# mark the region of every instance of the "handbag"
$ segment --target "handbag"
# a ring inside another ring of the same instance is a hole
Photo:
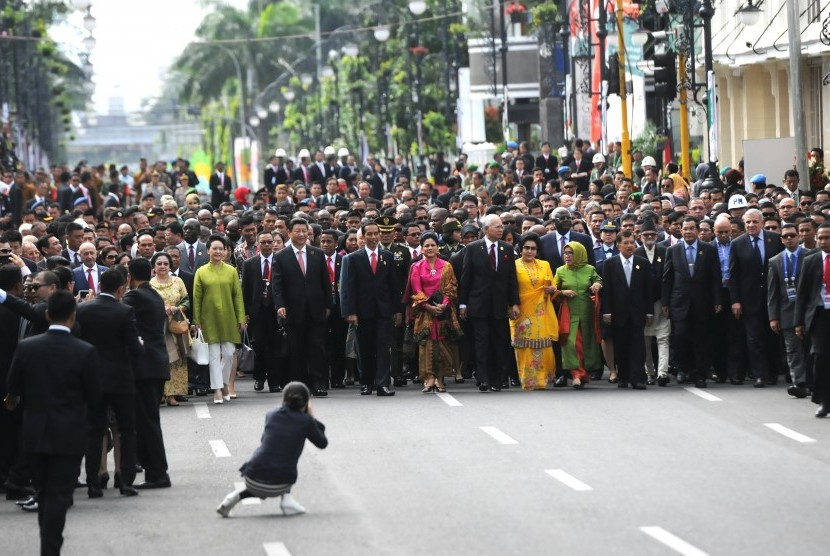
[[[570,332],[571,322],[571,317],[569,305],[566,299],[563,299],[560,304],[560,308],[558,316],[560,340],[565,340]]]
[[[176,312],[168,317],[168,328],[171,333],[179,335],[188,333],[190,325],[186,317],[180,309],[177,309]]]
[[[243,338],[243,342],[241,346],[237,351],[237,370],[244,372],[253,372],[255,365],[255,356],[254,351],[251,347],[249,337],[246,329]]]
[[[210,360],[208,344],[204,341],[203,332],[199,329],[193,338],[189,356],[197,365],[208,365]]]

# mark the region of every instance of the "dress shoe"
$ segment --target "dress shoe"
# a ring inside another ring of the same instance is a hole
[[[766,385],[763,379],[759,378],[756,378],[754,384],[752,385],[756,388],[764,388]]]
[[[188,402],[189,400],[190,399],[186,396],[182,395],[175,395],[174,398],[176,401],[181,402]]]
[[[342,383],[332,383],[330,387],[332,389],[345,389],[345,385]]]
[[[510,384],[512,387],[519,388],[521,387],[521,383],[518,379],[512,378],[510,380]]]
[[[33,499],[24,504],[20,506],[22,511],[33,513],[37,513],[39,510],[39,504],[37,499]]]
[[[665,387],[666,386],[670,383],[670,379],[669,375],[665,374],[667,375],[662,375],[657,378],[657,385],[661,387]]]
[[[393,383],[395,387],[403,387],[407,386],[407,380],[406,378],[398,377],[399,378],[394,378]]]
[[[282,391],[281,387],[277,386],[275,387],[269,387],[269,392],[272,393],[278,393]]]
[[[254,384],[254,390],[257,392],[262,392],[264,389],[264,381],[262,381],[256,380]]]
[[[390,389],[386,386],[380,386],[377,390],[377,396],[394,396],[395,392]]]
[[[816,409],[815,416],[818,418],[823,418],[827,417],[828,413],[829,411],[830,413],[830,405],[828,404],[821,404],[817,410]]]
[[[635,390],[646,390],[647,388],[645,384],[639,383],[631,383],[631,388]]]
[[[362,385],[361,388],[360,394],[363,395],[372,395],[373,391],[373,390],[372,386],[366,385]]]
[[[165,476],[157,480],[151,481],[146,481],[133,485],[134,488],[140,490],[152,489],[169,488],[172,486],[169,476],[165,475]]]
[[[209,392],[210,391],[206,388],[196,388],[194,391],[196,395],[196,396],[201,397],[206,396]]]
[[[37,502],[37,495],[34,495],[22,500],[20,500],[15,502],[16,505],[20,507]]]
[[[627,382],[623,381],[619,381],[617,384],[617,388],[622,389],[627,389],[629,385]]]
[[[685,372],[679,371],[677,374],[677,381],[679,384],[683,384],[687,382],[688,378],[687,374]]]
[[[498,386],[490,386],[489,389],[490,392],[500,392],[502,389],[502,387]]]
[[[567,377],[563,376],[561,376],[555,379],[553,386],[557,388],[567,387]]]
[[[486,392],[490,390],[488,383],[484,382],[483,382],[479,384],[478,387],[481,392]]]
[[[87,490],[88,490],[88,496],[90,499],[99,498],[103,496],[103,491],[99,488],[91,486],[89,486]]]
[[[706,388],[707,384],[705,379],[699,379],[694,382],[694,386],[697,388]]]
[[[738,386],[739,385],[743,385],[744,381],[742,380],[734,379],[730,379],[729,382],[732,385]]]
[[[797,385],[792,385],[787,388],[787,393],[792,396],[801,399],[805,398],[808,394],[805,386],[801,384]]]
[[[601,380],[604,373],[604,369],[599,371],[595,371],[591,373],[590,374],[590,380],[596,381]]]
[[[119,489],[119,491],[122,496],[128,497],[132,496],[136,496],[140,493],[133,487],[123,487]]]
[[[35,494],[35,489],[29,486],[16,483],[9,479],[4,484],[6,492],[6,500],[24,500],[29,498]]]
[[[107,484],[109,481],[110,477],[107,471],[104,473],[99,475],[98,478],[98,483],[99,487],[103,490],[107,490]]]
[[[657,381],[655,377],[653,376],[649,376],[647,379],[647,380],[646,384],[652,386],[657,384]]]
[[[317,389],[312,392],[313,397],[326,397],[329,395],[328,394],[327,390],[323,389]]]

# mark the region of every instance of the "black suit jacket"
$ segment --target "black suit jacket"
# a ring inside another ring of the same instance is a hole
[[[662,281],[667,252],[666,248],[655,244],[654,255],[654,259],[651,261],[650,266],[652,273],[652,281],[651,286],[654,293],[652,302],[661,300],[662,292]],[[644,248],[640,247],[635,250],[634,255],[644,258],[648,261],[648,257]]]
[[[230,201],[230,195],[232,188],[232,180],[225,172],[221,181],[217,172],[213,172],[209,179],[209,185],[211,192],[211,203],[215,210],[220,203]]]
[[[546,180],[557,178],[558,160],[553,154],[550,154],[547,159],[542,155],[536,158],[534,166],[542,169]]]
[[[167,318],[163,299],[147,282],[137,288],[126,293],[122,302],[133,309],[135,313],[137,330],[144,343],[144,353],[137,361],[134,369],[135,380],[152,379],[160,379],[169,380],[169,359],[165,339],[165,332],[167,324]]]
[[[542,257],[551,265],[551,271],[555,274],[557,269],[565,264],[560,253],[560,246],[557,241],[555,233],[551,232],[546,234],[541,238],[542,248]],[[572,231],[569,236],[571,241],[575,241],[583,245],[587,252],[588,264],[595,267],[595,259],[592,240],[588,235]]]
[[[646,322],[646,315],[653,314],[654,303],[653,292],[653,275],[648,259],[635,254],[632,258],[631,280],[629,285],[626,280],[621,256],[616,256],[605,261],[603,265],[603,279],[600,294],[602,314],[612,314],[612,326],[627,326],[644,327]]]
[[[386,191],[386,184],[384,180],[377,173],[373,172],[367,180],[370,185],[371,189],[371,194],[374,199],[382,199]]]
[[[343,195],[336,194],[334,197],[333,204],[339,209],[348,209],[348,201]],[[325,193],[317,198],[317,203],[321,208],[330,203],[328,193]]]
[[[260,310],[263,305],[263,299],[266,288],[271,289],[270,281],[267,282],[263,281],[262,268],[262,256],[258,254],[245,261],[243,265],[242,282],[243,301],[245,308],[245,312],[248,317],[250,322],[254,322],[258,319]],[[273,254],[271,258],[272,275],[273,277],[273,262],[277,254]],[[273,308],[273,295],[269,295],[269,302]]]
[[[275,309],[286,308],[286,325],[326,322],[326,309],[331,309],[331,292],[329,279],[322,250],[306,245],[306,272],[304,276],[300,269],[298,261],[291,243],[273,257],[271,283]]]
[[[175,275],[179,277],[184,282],[188,295],[188,296],[191,301],[191,305],[186,312],[186,316],[191,320],[192,313],[193,289],[194,278],[194,274],[180,268],[176,271]]]
[[[23,409],[22,435],[23,450],[27,453],[81,455],[85,452],[87,440],[87,405],[99,398],[101,389],[97,354],[94,347],[64,331],[51,330],[46,333],[20,342],[14,356],[8,378],[8,391],[14,395],[20,395],[24,398]]]
[[[393,253],[378,247],[377,273],[372,273],[369,257],[364,247],[345,256],[342,261],[340,288],[341,314],[345,317],[356,314],[359,319],[374,319],[389,318],[396,314],[402,314],[402,303],[396,273]]]
[[[742,313],[749,315],[762,315],[765,321],[767,317],[767,273],[769,260],[784,249],[779,234],[765,230],[763,234],[764,252],[764,260],[762,264],[753,247],[753,243],[749,234],[744,234],[732,241],[730,250],[729,271],[729,286],[731,303],[742,303]]]
[[[506,318],[510,307],[519,304],[518,288],[513,247],[508,243],[499,240],[496,251],[498,262],[496,270],[492,269],[486,241],[482,239],[471,243],[465,248],[459,290],[459,305],[467,305],[467,314],[472,318],[491,318],[495,319]]]
[[[686,247],[685,240],[667,249],[663,278],[662,297],[662,306],[670,307],[670,319],[675,320],[684,320],[688,317],[692,304],[696,306],[695,316],[701,320],[709,320],[714,313],[714,306],[721,304],[720,293],[721,280],[719,260],[717,250],[713,245],[698,240],[698,250],[694,265],[694,276],[690,275],[685,251]]]
[[[80,327],[82,339],[94,345],[98,353],[103,391],[109,393],[135,393],[135,374],[133,368],[138,365],[138,360],[145,350],[139,340],[135,312],[131,306],[118,302],[115,298],[102,294],[92,300],[83,303],[78,306],[76,319]]]
[[[11,214],[12,222],[16,228],[18,227],[22,221],[22,216],[24,208],[23,197],[23,190],[17,183],[13,183],[9,190],[8,195],[11,206]]]
[[[343,255],[336,253],[334,254],[335,272],[335,279],[333,284],[331,284],[332,310],[332,315],[338,317],[342,317],[341,311],[340,292],[340,284],[341,280]],[[324,254],[324,260],[328,271],[328,263],[327,261],[328,257]]]
[[[4,305],[0,305],[0,330],[4,330],[0,337],[0,397],[5,397],[7,380],[8,374],[14,354],[18,344],[21,319],[20,315],[14,312]]]
[[[310,186],[312,178],[312,171],[310,167],[308,168],[309,172],[308,180],[306,180],[303,170],[303,165],[299,165],[293,172],[293,181],[299,181],[303,182],[306,186]]]
[[[796,293],[796,301],[794,321],[795,327],[804,326],[808,332],[812,329],[816,308],[824,306],[824,298],[823,264],[824,254],[819,248],[803,259],[803,264],[799,272]]]

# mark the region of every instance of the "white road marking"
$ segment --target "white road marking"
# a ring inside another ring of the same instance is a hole
[[[211,417],[208,407],[206,403],[197,403],[193,405],[198,419],[210,419]]]
[[[791,439],[801,443],[810,443],[815,442],[817,440],[797,432],[782,425],[777,423],[766,423],[765,426]]]
[[[646,526],[639,529],[646,534],[684,556],[707,556],[707,553],[693,546],[687,542],[658,526]]]
[[[550,476],[576,491],[589,491],[594,490],[590,486],[562,470],[560,469],[549,469],[544,471]]]
[[[498,428],[491,426],[483,426],[485,427],[480,427],[482,431],[489,435],[497,441],[503,445],[518,444],[518,442],[514,439],[498,429]]]
[[[262,502],[261,498],[251,497],[247,497],[249,498],[242,499],[241,502],[242,505],[252,505],[261,504]],[[234,482],[234,486],[236,490],[241,490],[245,489],[245,482]]]
[[[723,401],[722,399],[701,389],[694,387],[684,387],[684,391],[685,390],[691,393],[708,401],[716,402],[719,401]]]
[[[216,458],[226,457],[230,457],[231,455],[224,441],[222,440],[210,440],[209,443],[214,454]]]
[[[438,393],[437,396],[449,406],[454,407],[461,407],[463,404],[460,402],[449,393]]]
[[[280,542],[271,542],[267,543],[263,543],[263,547],[267,555],[268,556],[291,556],[290,552],[289,552],[284,543]]]

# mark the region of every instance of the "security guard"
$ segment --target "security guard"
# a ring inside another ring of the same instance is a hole
[[[394,216],[381,216],[375,220],[380,232],[380,248],[390,251],[394,256],[398,293],[398,299],[402,299],[407,285],[411,260],[409,249],[404,245],[394,242],[395,234],[395,226],[399,223]],[[394,328],[392,336],[391,357],[391,372],[395,387],[407,386],[407,381],[403,371],[403,353],[404,323]]]
[[[442,229],[442,240],[438,255],[443,259],[449,261],[452,255],[463,250],[464,246],[461,242],[461,225],[456,219],[443,224]]]

